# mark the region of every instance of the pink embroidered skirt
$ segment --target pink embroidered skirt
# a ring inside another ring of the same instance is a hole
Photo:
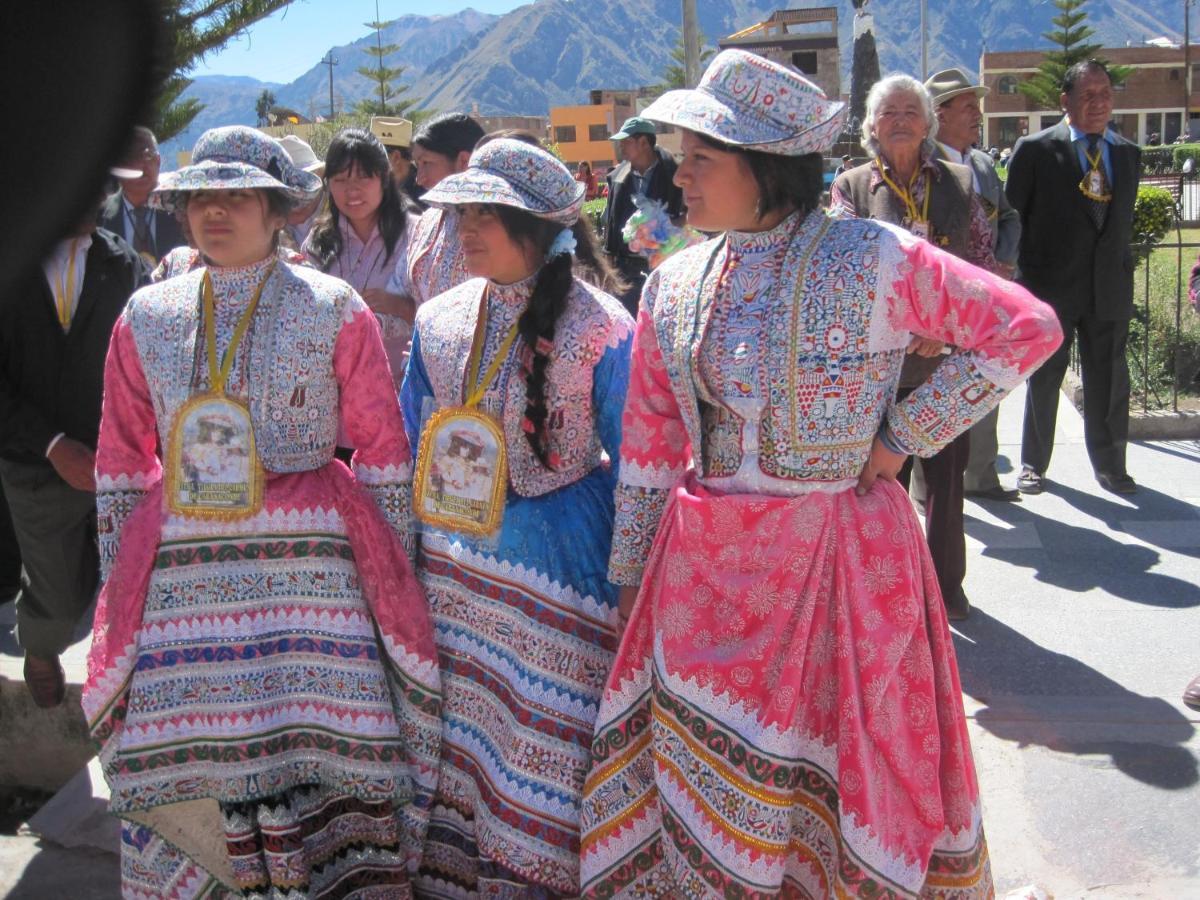
[[[929,554],[911,504],[897,484],[881,481],[862,499],[852,489],[793,497],[714,494],[690,477],[677,488],[664,514],[638,599],[602,701],[584,800],[582,870],[585,897],[989,897],[992,887],[979,801],[951,639]]]

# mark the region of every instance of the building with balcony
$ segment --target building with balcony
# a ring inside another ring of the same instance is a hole
[[[1128,66],[1134,69],[1123,84],[1116,86],[1112,127],[1129,140],[1144,145],[1155,133],[1164,144],[1174,141],[1185,128],[1190,136],[1200,135],[1200,99],[1195,90],[1196,71],[1200,64],[1200,47],[1193,45],[1190,49],[1191,78],[1186,78],[1184,49],[1180,47],[1145,46],[1102,49],[1098,55],[1112,65]],[[1057,123],[1062,118],[1062,111],[1038,109],[1019,89],[1019,84],[1035,75],[1044,57],[1044,51],[984,52],[980,65],[982,83],[991,89],[981,104],[984,113],[983,147],[1010,147],[1021,137]],[[1185,79],[1188,92],[1185,106]]]

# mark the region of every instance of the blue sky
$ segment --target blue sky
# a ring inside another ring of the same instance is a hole
[[[307,71],[332,47],[347,44],[370,33],[365,24],[375,19],[375,0],[294,0],[287,7],[253,26],[246,35],[232,41],[220,52],[209,56],[191,75],[244,75],[271,82],[288,83]],[[469,7],[485,13],[503,14],[532,0],[401,0],[378,0],[380,20],[388,21],[407,14],[436,14],[449,15]]]

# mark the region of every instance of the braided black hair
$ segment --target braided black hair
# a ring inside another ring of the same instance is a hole
[[[518,331],[526,348],[526,362],[522,369],[526,384],[526,403],[523,426],[527,440],[540,462],[549,470],[557,467],[549,449],[546,425],[548,414],[546,395],[547,373],[557,322],[565,310],[573,282],[573,257],[569,254],[560,254],[546,261],[538,271],[527,307],[518,320]],[[539,257],[544,256],[564,227],[516,208],[498,205],[493,207],[509,237],[518,244],[532,247]]]

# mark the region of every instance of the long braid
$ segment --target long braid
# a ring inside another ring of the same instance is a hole
[[[548,414],[546,392],[547,374],[557,321],[565,310],[573,282],[572,271],[572,256],[562,253],[547,261],[539,271],[526,309],[518,320],[518,331],[527,347],[526,388],[526,405],[523,426],[528,441],[539,461],[549,469],[555,468],[548,449],[548,435],[546,429]]]

